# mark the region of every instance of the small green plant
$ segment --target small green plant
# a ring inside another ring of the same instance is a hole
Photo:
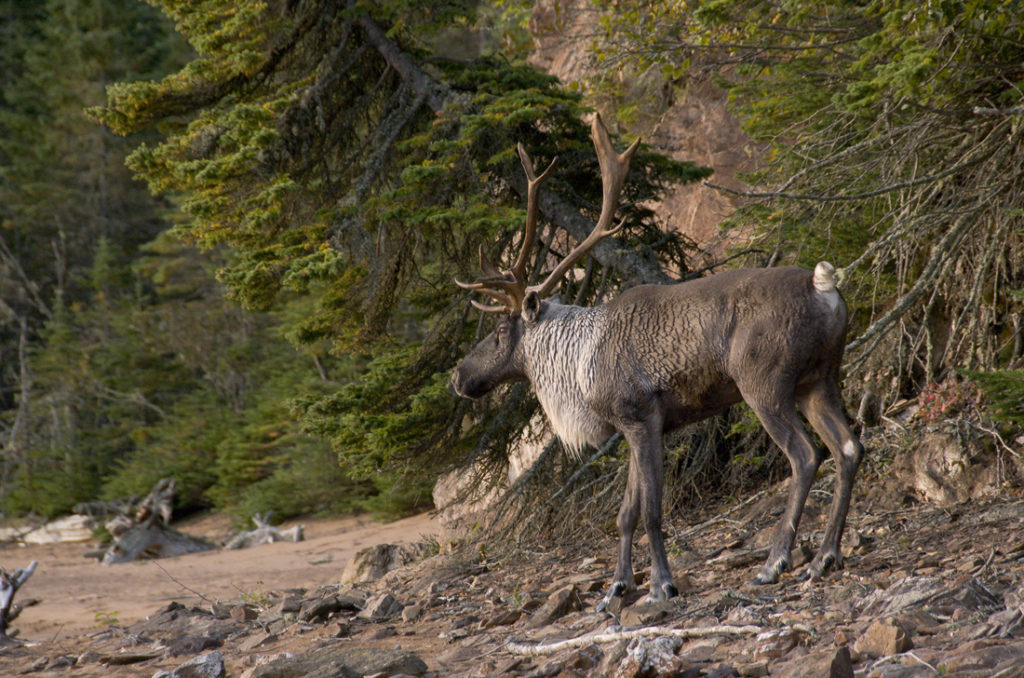
[[[239,591],[239,597],[243,604],[249,604],[261,608],[266,608],[270,606],[272,602],[269,596],[264,592],[254,591],[250,592],[235,588]],[[258,580],[257,586],[263,587],[263,582]]]
[[[119,618],[118,616],[119,612],[115,610],[107,612],[101,611],[95,613],[94,617],[97,627],[113,629],[120,628]]]

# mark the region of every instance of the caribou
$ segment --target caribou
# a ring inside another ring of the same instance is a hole
[[[601,211],[592,232],[538,284],[528,286],[526,268],[537,232],[539,188],[556,166],[557,157],[540,176],[522,145],[517,146],[527,180],[526,232],[512,268],[502,272],[480,255],[484,276],[472,283],[455,282],[462,288],[484,294],[497,304],[472,303],[480,310],[501,315],[496,328],[470,351],[452,372],[452,386],[459,395],[477,399],[504,382],[529,380],[555,433],[571,450],[600,445],[618,430],[629,445],[628,481],[617,521],[619,544],[613,580],[598,609],[637,588],[631,561],[633,535],[641,515],[648,538],[651,562],[648,601],[659,601],[678,595],[669,567],[662,533],[663,433],[717,414],[743,400],[790,462],[792,474],[787,503],[766,559],[753,582],[771,584],[792,568],[791,550],[808,493],[823,457],[797,418],[800,411],[835,458],[836,479],[827,526],[820,547],[803,575],[816,580],[831,567],[841,566],[840,543],[863,446],[849,426],[837,384],[847,328],[847,308],[836,287],[835,269],[827,262],[818,263],[813,272],[792,266],[732,270],[677,284],[636,286],[593,308],[562,304],[550,296],[562,277],[602,239],[615,235],[625,223],[613,224],[623,184],[639,139],[620,155],[615,149],[599,116],[594,117],[592,135],[601,171],[603,194]]]

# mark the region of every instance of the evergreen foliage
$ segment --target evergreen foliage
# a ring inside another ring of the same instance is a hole
[[[73,389],[82,383],[78,364],[63,365],[59,347],[72,344],[79,329],[75,316],[86,299],[110,293],[110,285],[123,282],[108,277],[112,270],[123,267],[137,246],[155,236],[165,226],[160,214],[166,208],[152,199],[122,164],[129,142],[97,126],[84,115],[83,108],[102,101],[105,83],[130,75],[153,77],[178,53],[168,24],[161,22],[151,8],[125,0],[51,0],[35,3],[10,3],[2,21],[0,93],[0,346],[4,358],[0,372],[0,407],[3,411],[4,433],[0,502],[7,511],[9,484],[23,477],[28,485],[20,489],[22,509],[48,511],[77,497],[94,497],[100,471],[116,452],[116,445],[100,444],[94,454],[78,455],[77,419],[69,408],[78,401]],[[42,373],[65,374],[52,385],[60,392],[47,392],[35,368],[36,350],[52,341],[53,366],[39,365]],[[35,436],[40,424],[31,412],[45,412],[53,441],[52,455],[37,448]],[[35,471],[45,467],[54,469],[49,481]],[[51,481],[54,487],[30,488]]]
[[[967,372],[968,376],[980,385],[986,396],[987,401],[991,407],[997,420],[1015,427],[1014,433],[1019,433],[1024,425],[1024,368],[1014,370],[996,370],[988,372]]]
[[[179,197],[189,220],[175,229],[182,238],[207,248],[228,245],[233,253],[218,273],[233,297],[252,309],[268,310],[285,298],[307,310],[288,324],[289,337],[312,350],[328,349],[352,368],[327,392],[295,388],[296,401],[308,432],[330,440],[345,471],[373,487],[377,507],[395,510],[427,504],[432,472],[484,451],[502,454],[536,405],[531,398],[503,402],[507,415],[492,417],[498,401],[475,406],[453,399],[447,388],[448,372],[480,325],[451,279],[473,277],[480,245],[493,261],[508,259],[522,227],[524,182],[513,148],[521,141],[536,159],[560,155],[564,161],[545,211],[550,224],[545,241],[557,249],[561,229],[578,238],[600,205],[599,173],[581,116],[585,110],[579,96],[561,89],[553,78],[497,53],[452,55],[445,48],[478,34],[476,3],[407,1],[370,4],[351,2],[187,2],[169,0],[159,3],[199,54],[180,71],[157,81],[111,85],[107,104],[91,114],[122,135],[160,127],[163,140],[138,146],[127,163],[155,191]],[[705,177],[705,170],[645,153],[637,161],[625,194],[630,258],[592,263],[591,276],[603,275],[604,287],[572,290],[583,300],[644,278],[633,261],[652,261],[654,244],[675,255],[677,268],[686,271],[679,239],[665,238],[646,206],[670,183]],[[664,280],[658,265],[645,269]]]
[[[181,65],[190,52],[158,12],[134,0],[54,0],[43,3],[14,3],[2,18],[0,114],[0,350],[3,356],[0,423],[3,431],[0,512],[57,515],[82,501],[146,493],[158,478],[171,476],[178,480],[180,509],[215,505],[245,517],[274,508],[277,516],[357,508],[368,492],[344,473],[325,444],[302,433],[286,401],[297,392],[316,392],[336,362],[307,351],[297,352],[282,334],[278,312],[251,314],[224,300],[224,289],[212,276],[224,254],[185,248],[166,234],[171,204],[152,197],[123,164],[127,151],[145,137],[121,139],[85,117],[83,109],[103,102],[107,84],[125,78],[155,78]],[[301,302],[286,311],[294,316],[304,313]]]
[[[177,478],[180,508],[215,506],[245,516],[274,509],[277,516],[364,508],[394,514],[427,505],[435,472],[473,460],[498,471],[538,406],[524,385],[512,385],[477,403],[456,398],[448,390],[449,369],[488,325],[451,281],[476,277],[478,252],[506,267],[520,247],[525,181],[513,148],[521,141],[539,165],[558,155],[562,162],[543,192],[536,274],[588,231],[600,205],[599,173],[583,119],[589,110],[581,95],[526,64],[528,4],[517,0],[243,0],[50,0],[12,4],[0,21],[0,417],[3,439],[0,511],[56,514],[83,500],[141,493],[166,474]],[[1024,15],[1000,0],[927,3],[724,0],[692,4],[648,0],[638,3],[598,2],[605,31],[593,51],[603,62],[591,101],[616,100],[621,126],[672,97],[637,102],[632,76],[677,88],[709,72],[724,86],[765,160],[750,177],[746,204],[726,227],[752,228],[755,248],[770,254],[752,263],[835,261],[853,316],[847,383],[890,402],[967,367],[1008,424],[1020,424],[1024,268],[1022,102]],[[641,150],[632,167],[619,212],[629,224],[617,243],[600,245],[560,293],[577,303],[596,303],[633,284],[688,276],[689,242],[665,232],[649,208],[669,185],[708,177],[709,171]],[[746,447],[749,467],[769,464],[739,414],[684,433],[666,456],[681,485],[727,462],[733,447]],[[614,449],[581,468],[550,451],[530,477],[592,489],[563,499],[576,507],[598,506],[622,472]]]

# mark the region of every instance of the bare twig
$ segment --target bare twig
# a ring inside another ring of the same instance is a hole
[[[151,562],[166,575],[169,579],[187,591],[195,595],[204,601],[212,605],[216,603],[215,602],[201,593],[186,585],[172,575],[155,560],[151,560]]]

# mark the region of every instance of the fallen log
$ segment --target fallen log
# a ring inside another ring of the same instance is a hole
[[[114,542],[103,553],[101,562],[106,565],[143,559],[152,559],[173,557],[191,553],[216,549],[215,545],[202,539],[188,535],[166,525],[136,525],[119,535]]]
[[[511,640],[506,642],[505,649],[513,654],[534,656],[554,653],[566,648],[577,647],[584,647],[590,644],[612,642],[640,637],[669,637],[689,639],[720,635],[751,635],[761,633],[764,629],[758,626],[748,625],[743,626],[723,625],[689,628],[645,627],[628,630],[590,634],[561,641],[536,644],[518,642]]]

